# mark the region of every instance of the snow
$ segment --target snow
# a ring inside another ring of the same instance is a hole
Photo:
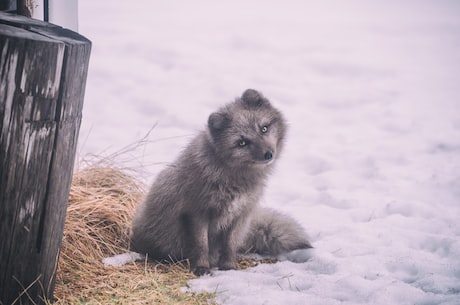
[[[122,266],[126,264],[141,260],[145,260],[145,256],[135,252],[128,252],[109,257],[103,259],[103,263],[105,267],[112,266]]]
[[[456,1],[299,1],[215,1],[207,0],[185,1],[100,1],[80,0],[80,32],[93,41],[80,142],[80,155],[114,152],[141,138],[154,126],[147,145],[122,161],[143,170],[149,182],[204,125],[211,112],[249,88],[259,89],[284,113],[289,122],[289,135],[286,148],[268,185],[263,204],[292,215],[307,229],[314,247],[307,262],[282,261],[271,265],[265,264],[243,271],[216,271],[211,275],[189,281],[187,290],[217,292],[216,301],[225,304],[460,304],[460,17],[460,2]]]

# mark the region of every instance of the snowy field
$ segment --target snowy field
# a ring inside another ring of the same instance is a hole
[[[112,153],[141,138],[155,125],[148,138],[149,143],[120,161],[144,169],[145,179],[149,181],[174,158],[195,132],[203,128],[211,112],[249,88],[258,89],[286,114],[290,127],[286,149],[268,186],[263,204],[281,210],[297,219],[308,231],[315,249],[310,252],[311,259],[305,263],[281,262],[241,271],[217,272],[189,282],[190,290],[217,292],[217,301],[224,304],[447,304],[460,304],[460,1],[295,1],[204,1],[102,1],[80,0],[80,32],[93,41],[80,144],[80,155]]]

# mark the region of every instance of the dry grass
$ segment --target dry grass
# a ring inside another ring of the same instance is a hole
[[[55,291],[55,304],[208,304],[213,295],[207,294],[181,293],[180,288],[186,286],[186,281],[194,277],[188,270],[187,262],[168,265],[157,264],[150,262],[133,263],[120,267],[105,268],[102,263],[103,258],[128,251],[129,228],[135,207],[143,195],[143,189],[137,181],[125,172],[107,164],[100,163],[85,168],[74,175],[70,194],[69,203]]]

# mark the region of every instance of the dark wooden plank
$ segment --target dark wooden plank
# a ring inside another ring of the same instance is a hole
[[[41,246],[43,266],[53,265],[57,267],[58,257],[54,255],[53,249],[59,249],[61,244],[65,221],[66,206],[70,189],[75,156],[82,115],[85,88],[87,75],[91,44],[85,39],[68,30],[55,28],[47,31],[46,36],[51,37],[65,37],[60,40],[66,44],[58,103],[58,112],[55,117],[58,124],[51,170],[49,177],[48,202],[56,204],[52,207],[46,209],[43,221]],[[42,273],[48,278],[53,278],[48,289],[54,289],[55,279],[53,269],[43,269]],[[64,204],[62,209],[55,206],[60,203]]]

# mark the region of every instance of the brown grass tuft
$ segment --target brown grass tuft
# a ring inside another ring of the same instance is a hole
[[[71,190],[56,282],[55,297],[56,304],[208,304],[213,295],[207,294],[181,293],[180,288],[186,286],[186,281],[194,277],[188,270],[188,265],[184,263],[165,265],[148,262],[133,263],[120,267],[105,268],[102,263],[103,258],[128,251],[129,229],[135,207],[143,195],[143,189],[140,183],[124,171],[103,163],[99,163],[81,170],[74,174]]]

